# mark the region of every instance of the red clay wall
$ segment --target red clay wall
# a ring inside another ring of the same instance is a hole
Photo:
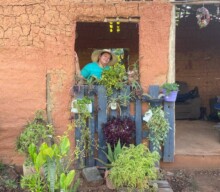
[[[146,87],[150,84],[162,84],[166,79],[168,64],[168,51],[171,8],[170,4],[157,2],[133,3],[128,3],[121,1],[106,1],[102,0],[84,1],[80,0],[72,2],[67,0],[63,1],[23,0],[19,1],[15,0],[0,0],[0,84],[1,88],[0,101],[0,158],[5,162],[9,162],[19,164],[23,163],[23,157],[15,151],[15,144],[16,138],[28,120],[32,119],[36,110],[45,108],[48,103],[53,123],[56,128],[57,134],[61,134],[66,129],[70,114],[69,110],[70,98],[69,92],[73,83],[74,65],[73,55],[74,51],[76,21],[86,21],[90,22],[97,21],[104,21],[104,17],[111,17],[122,16],[126,17],[133,16],[140,16],[139,31],[139,56],[142,58],[140,62],[141,76],[142,85]],[[46,89],[49,89],[49,94],[46,99]]]

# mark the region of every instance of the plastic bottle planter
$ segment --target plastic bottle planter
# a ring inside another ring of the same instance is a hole
[[[74,104],[78,101],[77,100],[73,100],[71,104],[71,112],[76,113],[78,113],[78,110],[75,106],[74,108]],[[87,108],[89,113],[92,113],[92,101],[90,104],[86,104],[86,108]],[[80,104],[79,103],[79,105],[80,105]]]
[[[110,103],[110,107],[112,110],[116,110],[117,108],[117,103],[116,102],[112,102]]]
[[[163,92],[165,96],[164,97],[164,101],[169,102],[175,102],[176,100],[178,91],[172,91],[168,94],[167,94],[165,89],[163,89]]]

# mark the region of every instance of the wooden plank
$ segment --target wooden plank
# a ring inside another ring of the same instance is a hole
[[[153,99],[157,99],[159,94],[160,88],[158,85],[150,85],[149,88],[149,94]]]
[[[97,92],[98,106],[99,110],[98,111],[97,125],[98,139],[98,147],[99,145],[98,152],[98,158],[104,161],[105,162],[107,162],[107,159],[104,153],[103,154],[103,150],[106,150],[106,143],[105,141],[103,132],[102,127],[103,123],[106,123],[107,121],[107,117],[106,110],[107,102],[106,91],[104,87],[102,86],[98,86]],[[96,163],[98,166],[102,166],[102,164],[101,163],[97,161]]]
[[[91,135],[92,143],[91,149],[92,153],[91,152],[86,160],[86,164],[88,168],[89,167],[95,166],[95,161],[94,157],[95,149],[95,121],[96,123],[95,115],[94,110],[95,112],[95,99],[94,92],[88,92],[90,93],[89,97],[93,100],[92,111],[91,116],[93,117],[88,120],[88,126],[90,130]],[[96,86],[93,88],[96,89]]]
[[[75,130],[75,142],[76,144],[78,140],[79,142],[81,138],[81,127],[76,127]],[[79,99],[83,97],[84,95],[84,86],[81,86],[77,93],[76,95],[75,93],[76,98],[74,99]],[[79,167],[81,163],[83,163],[84,166],[85,164],[85,159],[83,156],[82,161],[82,162],[80,162],[80,158],[77,163],[79,164],[77,166]],[[76,119],[78,118],[78,114],[75,114],[74,117]],[[81,150],[84,148],[81,146],[80,149]],[[76,85],[75,87],[78,89],[78,88]]]
[[[169,131],[168,136],[165,143],[164,147],[163,162],[174,162],[174,144],[175,140],[174,138],[175,132],[175,128],[174,124],[175,120],[175,103],[173,102],[164,102],[164,106],[165,116],[168,120],[171,128]]]
[[[136,97],[135,108],[135,119],[136,131],[135,136],[136,134],[136,145],[140,144],[141,142],[142,144],[142,113],[141,100],[137,98]]]
[[[121,106],[121,111],[122,109],[121,113],[122,112],[121,116],[124,117],[129,117],[130,115],[130,105],[129,105],[125,107],[123,106]],[[126,95],[130,94],[130,86],[127,86],[122,90],[119,92],[124,95],[126,94]]]

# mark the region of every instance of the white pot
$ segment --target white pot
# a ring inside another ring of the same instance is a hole
[[[74,103],[78,101],[75,99],[74,99],[71,104],[71,112],[76,113],[78,113],[78,109],[74,107]],[[92,103],[88,104],[86,104],[86,106],[88,110],[89,113],[92,113]]]
[[[116,110],[117,108],[117,103],[116,102],[112,102],[111,101],[110,106],[112,110]]]

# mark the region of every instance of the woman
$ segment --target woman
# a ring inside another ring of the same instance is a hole
[[[92,62],[87,64],[86,67],[85,65],[81,71],[81,75],[86,79],[88,79],[93,76],[97,78],[97,79],[101,79],[101,77],[103,70],[108,70],[109,68],[109,66],[114,65],[118,60],[116,55],[111,52],[111,51],[107,49],[102,49],[104,50],[97,50],[93,52],[91,56]]]

